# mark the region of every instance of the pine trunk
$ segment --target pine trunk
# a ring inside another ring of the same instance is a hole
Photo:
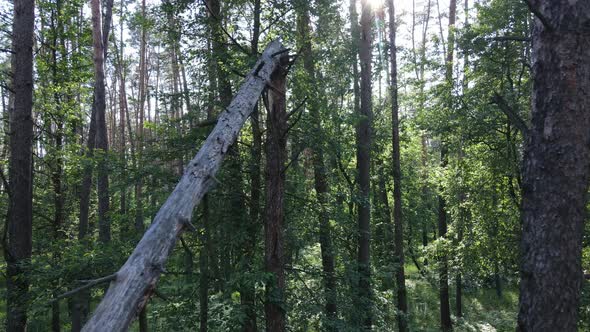
[[[4,249],[4,255],[7,263],[6,324],[7,331],[27,331],[27,311],[29,299],[29,279],[26,268],[31,257],[32,247],[32,176],[33,116],[32,112],[33,102],[33,66],[34,0],[15,0],[12,36],[12,71],[13,75],[12,88],[14,95],[13,107],[9,115],[10,145],[9,176],[9,189],[10,196],[8,217],[7,244]]]
[[[390,61],[391,77],[391,85],[390,90],[392,106],[392,141],[393,173],[394,189],[393,193],[394,205],[393,215],[394,223],[394,240],[395,248],[396,278],[398,321],[398,331],[403,332],[408,331],[407,320],[408,305],[407,304],[407,294],[405,284],[405,260],[404,255],[402,210],[401,177],[400,144],[399,113],[398,96],[397,52],[396,39],[396,26],[395,9],[393,0],[388,0],[389,12]]]
[[[590,23],[590,2],[565,0],[535,0],[530,2],[537,16],[532,35],[533,55],[533,87],[531,128],[524,154],[522,204],[522,217],[520,305],[518,324],[518,331],[576,331],[583,274],[581,264],[582,237],[586,218],[587,197],[590,168],[590,97],[590,40],[588,34]]]

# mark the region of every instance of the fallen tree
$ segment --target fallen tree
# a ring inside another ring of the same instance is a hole
[[[281,57],[286,56],[287,51],[277,39],[269,44],[254,68],[248,75],[229,106],[219,117],[215,127],[197,154],[186,167],[184,174],[175,188],[155,217],[152,224],[126,262],[115,275],[106,294],[90,319],[83,329],[84,332],[99,331],[124,331],[143,308],[154,291],[156,284],[179,237],[185,230],[194,228],[190,222],[194,208],[198,205],[204,195],[209,191],[216,181],[215,176],[229,148],[236,140],[239,132],[265,88],[269,87],[270,77],[279,68]]]

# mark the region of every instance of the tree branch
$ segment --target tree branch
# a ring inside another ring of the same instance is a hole
[[[242,52],[248,56],[252,55],[253,54],[244,47],[236,40],[232,37],[230,33],[226,30],[222,23],[221,19],[214,14],[210,8],[208,2],[207,4],[207,0],[203,0],[203,2],[208,12],[219,24],[219,26],[223,32],[231,41],[235,46],[239,48]]]
[[[534,14],[549,31],[554,31],[555,29],[551,24],[548,18],[541,13],[539,9],[534,6],[530,0],[523,0],[527,5],[528,6],[530,11]]]
[[[526,123],[518,114],[506,101],[501,95],[495,92],[492,98],[492,103],[496,104],[500,109],[508,118],[511,123],[519,129],[524,136],[527,136],[529,131],[528,125]]]
[[[494,41],[514,41],[529,42],[532,40],[528,37],[516,36],[497,36],[495,37],[489,38]]]
[[[53,299],[52,299],[50,303],[53,303],[63,298],[66,298],[71,296],[79,292],[93,287],[100,284],[112,281],[116,279],[117,275],[116,273],[112,274],[104,277],[92,280],[86,281],[82,281],[87,283],[87,284],[67,292],[60,295],[59,295]]]

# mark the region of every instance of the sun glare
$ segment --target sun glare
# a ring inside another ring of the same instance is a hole
[[[368,1],[372,8],[376,9],[378,8],[382,8],[384,5],[385,0],[368,0]]]

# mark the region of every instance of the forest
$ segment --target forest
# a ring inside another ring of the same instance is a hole
[[[590,331],[590,225],[586,223],[590,174],[590,0],[0,0],[0,247],[0,326],[9,332],[40,331],[201,331],[283,332],[290,331],[485,331],[551,332]]]

